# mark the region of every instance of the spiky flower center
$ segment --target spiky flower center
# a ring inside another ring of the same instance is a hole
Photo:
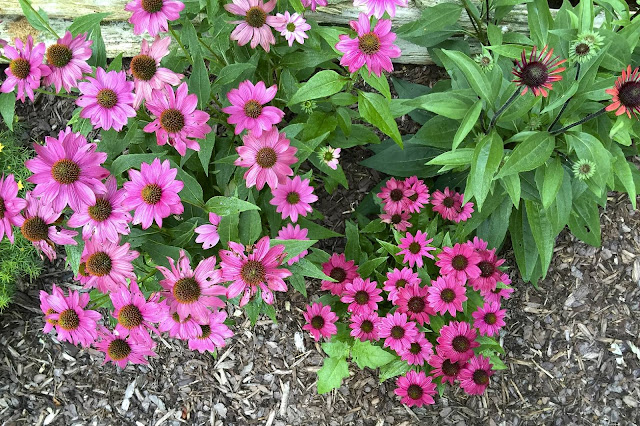
[[[492,262],[488,261],[482,261],[478,263],[478,266],[481,272],[480,276],[484,278],[486,278],[491,277],[494,273],[496,269],[494,264]]]
[[[161,201],[163,190],[159,185],[154,183],[155,184],[146,184],[141,191],[141,197],[144,202],[150,205],[154,205]]]
[[[117,338],[110,342],[108,346],[107,351],[109,357],[115,361],[125,360],[130,354],[132,350],[130,345],[123,339]]]
[[[315,315],[311,320],[310,323],[314,329],[315,329],[319,330],[323,328],[325,324],[325,321],[323,317],[319,315]]]
[[[421,352],[422,348],[419,343],[415,342],[411,343],[409,350],[410,353],[414,355],[418,355]]]
[[[591,173],[591,165],[588,163],[584,163],[580,165],[579,169],[579,173],[585,175],[587,175]]]
[[[49,47],[46,52],[46,56],[48,64],[57,67],[63,67],[68,64],[71,60],[73,56],[71,49],[68,46],[60,44],[54,44]]]
[[[332,151],[327,150],[327,151],[324,152],[323,159],[325,162],[329,162],[333,160],[334,159],[334,155]]]
[[[455,376],[459,373],[460,368],[457,363],[452,363],[449,359],[445,359],[442,364],[441,368],[443,373],[447,376]]]
[[[521,71],[521,79],[524,84],[529,87],[533,88],[537,88],[541,86],[546,83],[549,75],[547,66],[545,64],[536,61],[526,64]]]
[[[81,170],[77,163],[69,159],[62,159],[55,162],[52,167],[51,172],[52,177],[60,184],[71,184],[75,182],[79,179]]]
[[[151,80],[155,76],[157,69],[157,67],[155,59],[148,55],[141,54],[134,57],[131,62],[130,70],[134,77],[140,80],[147,81]]]
[[[407,281],[407,280],[401,278],[396,281],[395,286],[397,289],[406,287]]]
[[[59,318],[57,324],[63,329],[67,331],[75,330],[79,327],[80,323],[80,319],[78,315],[74,309],[69,308],[63,311],[59,314]]]
[[[442,202],[442,206],[443,205],[447,208],[451,208],[454,206],[455,202],[453,198],[454,197],[445,197]]]
[[[198,300],[202,292],[199,283],[192,277],[185,277],[176,281],[173,288],[173,294],[175,298],[179,303],[188,304],[192,303]]]
[[[294,32],[296,30],[296,26],[293,22],[289,22],[286,27],[287,31],[292,32]]]
[[[619,92],[619,100],[625,107],[630,108],[636,108],[640,107],[640,81],[631,81],[625,83],[620,87]]]
[[[255,286],[265,281],[266,277],[266,270],[262,262],[255,260],[250,260],[242,266],[240,273],[241,277],[245,283]]]
[[[368,304],[370,297],[369,293],[367,291],[361,290],[357,292],[356,292],[354,296],[354,301],[359,305],[364,305]]]
[[[99,222],[103,222],[109,218],[112,212],[112,206],[110,202],[106,199],[102,198],[96,198],[96,204],[88,208],[88,214],[94,221]]]
[[[372,55],[376,53],[380,50],[381,45],[379,37],[373,32],[370,32],[359,37],[359,49],[363,52],[368,55]]]
[[[131,329],[141,325],[143,321],[143,317],[141,311],[135,304],[130,304],[125,306],[119,311],[118,316],[118,321],[124,328]]]
[[[99,251],[90,255],[86,262],[86,268],[89,272],[92,275],[100,277],[108,275],[112,269],[112,260],[109,254],[103,251]]]
[[[298,204],[300,200],[300,196],[299,193],[295,192],[289,192],[286,197],[286,200],[288,204],[294,205]]]
[[[440,296],[442,300],[446,303],[450,303],[455,300],[456,295],[454,291],[450,288],[446,288],[441,291]]]
[[[452,346],[455,351],[461,353],[468,351],[470,348],[470,342],[468,338],[464,336],[460,335],[455,337],[452,341]]]
[[[207,339],[211,334],[211,329],[210,325],[205,325],[200,325],[202,331],[199,337],[199,339]]]
[[[489,382],[489,377],[488,373],[484,370],[478,369],[480,370],[476,370],[473,374],[473,379],[474,383],[478,385],[483,386],[487,385]]]
[[[419,385],[417,384],[413,384],[409,386],[407,390],[407,394],[410,398],[414,400],[418,400],[422,398],[424,392],[423,388]]]
[[[454,256],[451,262],[453,268],[458,271],[462,271],[465,270],[468,265],[468,259],[463,255],[459,254],[459,255]]]
[[[391,223],[395,225],[396,225],[402,222],[402,218],[401,214],[393,214],[391,218]]]
[[[490,57],[486,56],[482,56],[480,60],[481,65],[482,65],[486,66],[491,64],[492,60]]]
[[[401,326],[393,326],[391,329],[390,334],[392,338],[397,339],[401,339],[405,336],[405,331],[403,327]]]
[[[347,275],[346,271],[343,268],[339,267],[335,267],[330,271],[329,275],[331,278],[337,281],[337,283],[341,283],[346,279]]]
[[[407,304],[408,311],[414,313],[420,313],[424,311],[426,305],[423,298],[418,296],[417,296],[410,298]]]
[[[581,42],[583,43],[579,43],[575,46],[574,51],[577,56],[587,56],[590,52],[591,48],[588,43]]]
[[[273,148],[268,147],[264,147],[259,150],[256,155],[256,163],[262,168],[271,168],[276,164],[277,160],[277,154]]]
[[[117,94],[114,90],[110,89],[101,89],[96,96],[97,103],[104,108],[108,109],[113,108],[117,104],[118,100]]]
[[[246,14],[245,20],[249,26],[256,28],[260,28],[265,25],[266,21],[267,15],[261,7],[255,6],[250,8],[249,8]]]
[[[494,325],[497,321],[497,317],[495,313],[489,312],[490,313],[486,313],[484,317],[484,322],[489,325]]]
[[[368,320],[364,320],[361,324],[360,327],[363,332],[368,333],[372,332],[374,328],[374,325],[372,321]]]
[[[21,232],[25,238],[32,242],[38,242],[44,240],[48,238],[49,225],[41,218],[37,216],[26,219],[21,227]]]
[[[401,201],[404,195],[402,190],[396,188],[390,191],[390,195],[389,196],[392,201],[397,202]]]
[[[256,119],[261,115],[263,107],[262,106],[258,101],[254,100],[250,100],[245,103],[244,110],[246,116],[253,119]]]
[[[4,215],[6,211],[6,208],[4,200],[1,196],[0,198],[0,220],[4,219]]]
[[[30,75],[31,65],[29,61],[23,58],[16,58],[10,62],[10,69],[12,73],[16,78],[21,79],[25,79]]]
[[[163,0],[142,0],[141,3],[143,10],[144,10],[149,13],[155,13],[161,11],[163,6]]]
[[[408,248],[411,253],[415,255],[421,252],[421,245],[417,242],[411,242]]]
[[[160,120],[161,125],[167,132],[172,133],[176,133],[180,131],[184,128],[185,124],[185,118],[183,114],[180,110],[174,109],[166,109],[161,113]]]

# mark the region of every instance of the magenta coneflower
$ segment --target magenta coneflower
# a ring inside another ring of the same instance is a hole
[[[481,355],[479,355],[470,359],[466,366],[459,373],[460,384],[461,388],[465,390],[467,394],[474,395],[482,395],[490,383],[490,378],[494,373],[489,358]]]
[[[350,21],[350,25],[357,33],[357,38],[352,39],[347,35],[343,34],[339,36],[340,40],[334,47],[345,54],[340,61],[341,66],[347,66],[351,73],[357,72],[360,68],[366,64],[370,75],[372,73],[379,77],[383,69],[389,72],[393,72],[393,66],[390,58],[396,58],[401,55],[401,51],[397,46],[393,44],[396,38],[396,34],[391,31],[391,20],[379,19],[372,31],[369,17],[363,13],[359,13],[358,21]]]
[[[50,204],[45,203],[40,199],[33,196],[31,192],[27,192],[25,197],[26,199],[26,206],[22,216],[15,217],[15,224],[20,227],[22,235],[45,254],[51,260],[56,259],[56,252],[54,243],[62,245],[78,245],[74,238],[78,232],[64,229],[58,230],[55,224],[60,216],[59,212],[54,211]]]
[[[313,194],[313,188],[310,184],[310,180],[306,179],[302,180],[297,174],[293,179],[287,178],[276,188],[271,190],[273,197],[270,201],[271,205],[277,206],[276,211],[282,214],[282,219],[290,218],[293,223],[297,222],[299,216],[305,216],[313,210],[309,203],[317,202],[318,197]]]
[[[129,71],[134,78],[135,98],[134,97],[133,108],[138,109],[144,100],[148,101],[152,99],[152,95],[154,91],[162,91],[166,84],[173,86],[179,85],[184,75],[176,73],[169,69],[161,66],[161,60],[169,54],[168,46],[171,42],[171,37],[161,38],[157,37],[149,46],[148,40],[143,39],[140,54],[132,58]]]
[[[448,311],[454,318],[459,310],[462,313],[463,309],[462,303],[467,300],[466,289],[463,282],[459,281],[454,277],[450,276],[440,276],[429,286],[427,290],[429,294],[427,298],[429,306],[441,315]]]
[[[26,161],[25,166],[34,174],[26,180],[37,185],[33,191],[34,195],[42,198],[44,203],[50,203],[55,211],[61,212],[67,204],[75,211],[80,210],[84,204],[96,204],[96,194],[104,194],[107,190],[101,180],[107,177],[110,173],[100,165],[108,158],[106,153],[96,151],[97,145],[93,143],[88,143],[85,137],[80,133],[72,133],[71,128],[67,128],[59,133],[58,138],[46,137],[44,146],[34,143],[34,148],[37,154],[35,158]]]
[[[390,312],[386,317],[382,318],[379,325],[379,337],[385,339],[384,347],[389,347],[398,353],[400,353],[410,347],[412,341],[414,341],[418,333],[418,330],[415,322],[408,321],[407,314],[396,312],[392,314]]]
[[[105,182],[106,192],[105,194],[96,195],[94,204],[83,204],[69,219],[67,223],[70,227],[76,228],[83,227],[82,235],[85,240],[93,237],[99,240],[108,240],[114,243],[118,242],[121,235],[128,235],[130,231],[128,224],[131,220],[131,216],[122,204],[126,196],[126,191],[117,189],[117,182],[115,176],[109,176]]]
[[[100,341],[94,345],[99,350],[105,353],[105,359],[103,365],[110,361],[119,367],[124,369],[130,361],[133,364],[148,364],[146,357],[158,355],[151,349],[156,345],[151,341],[145,340],[131,334],[127,337],[116,335],[102,326],[100,334]]]
[[[425,336],[424,333],[418,333],[415,339],[411,342],[410,346],[400,353],[399,354],[403,360],[407,361],[408,365],[418,365],[422,366],[426,362],[428,362],[433,353],[433,346]]]
[[[512,287],[498,287],[498,286],[492,290],[480,290],[481,295],[485,300],[487,302],[493,302],[500,303],[502,298],[509,299],[514,290]],[[511,282],[507,274],[502,274],[500,281],[504,283],[505,285],[509,285]]]
[[[612,96],[612,103],[606,107],[606,111],[615,111],[615,115],[618,116],[626,113],[630,119],[632,112],[635,118],[640,114],[640,74],[638,66],[632,72],[630,64],[626,70],[622,70],[621,76],[617,79],[613,88],[604,91]]]
[[[476,340],[476,331],[472,328],[470,324],[466,322],[453,321],[442,327],[440,331],[440,335],[437,339],[442,355],[452,361],[465,361],[474,355],[473,348],[480,345]]]
[[[126,73],[114,71],[107,72],[102,68],[97,68],[95,77],[86,77],[87,82],[82,82],[77,85],[82,95],[76,101],[77,105],[83,108],[80,113],[80,117],[90,119],[93,127],[108,130],[112,128],[119,132],[127,123],[129,117],[134,117],[136,113],[132,106],[134,98],[133,92],[134,84],[126,80]]]
[[[184,183],[175,179],[178,170],[170,167],[169,161],[165,160],[161,163],[158,157],[150,164],[142,162],[140,171],[134,170],[129,170],[130,181],[125,182],[123,186],[127,194],[123,204],[129,210],[134,209],[133,225],[140,223],[143,229],[149,228],[154,221],[162,228],[162,219],[174,214],[183,214],[184,208],[177,193],[184,188]]]
[[[464,203],[464,195],[451,190],[447,187],[444,192],[436,191],[431,195],[431,203],[433,206],[433,210],[441,215],[443,219],[453,221],[457,223],[468,220],[473,212],[473,203]]]
[[[413,176],[408,178],[404,180],[405,187],[414,192],[414,194],[410,196],[406,208],[408,212],[415,213],[419,213],[423,209],[425,205],[429,203],[430,198],[430,194],[428,188],[424,183],[424,181],[417,178],[417,176]]]
[[[90,276],[85,286],[97,288],[101,293],[106,293],[119,291],[121,285],[126,284],[126,279],[135,280],[136,278],[132,261],[139,256],[139,252],[130,250],[130,243],[124,243],[121,247],[117,242],[115,243],[105,240],[93,238],[84,242],[86,243],[80,261],[85,263],[85,270]]]
[[[354,0],[353,5],[356,7],[362,6],[366,6],[367,12],[366,14],[370,16],[374,16],[379,20],[384,14],[386,10],[390,17],[395,17],[396,10],[396,6],[404,7],[408,6],[408,0]]]
[[[562,76],[557,75],[567,68],[559,66],[567,60],[560,60],[559,57],[552,58],[553,48],[547,52],[548,46],[545,46],[538,54],[536,45],[534,46],[528,60],[524,49],[521,55],[521,61],[518,61],[512,72],[518,78],[513,81],[517,86],[524,86],[523,95],[530,89],[535,96],[541,95],[545,98],[548,94],[548,90],[551,90],[553,82],[562,80]]]
[[[324,7],[328,4],[327,0],[302,0],[302,4],[305,8],[308,7],[313,11],[315,11],[317,6],[321,6]]]
[[[50,315],[56,313],[60,313],[53,309],[50,304],[48,300],[51,295],[44,291],[42,289],[39,294],[40,302],[40,308],[45,316]],[[57,320],[45,319],[45,325],[43,329],[43,333],[48,333],[57,325]],[[52,289],[52,294],[56,295],[59,297],[64,297],[64,294],[60,288],[53,284]]]
[[[333,148],[329,146],[326,146],[319,149],[318,155],[321,161],[325,163],[328,167],[336,171],[338,166],[340,156],[341,148]]]
[[[18,226],[21,222],[21,217],[20,213],[22,209],[26,207],[27,203],[25,200],[17,197],[19,188],[12,173],[5,178],[3,174],[0,178],[0,241],[6,235],[10,242],[14,243],[14,238],[12,226]]]
[[[135,35],[139,35],[146,31],[154,38],[159,32],[168,32],[168,21],[178,20],[181,12],[185,6],[181,1],[173,0],[134,0],[125,5],[125,10],[133,12],[128,21],[135,27],[133,31]]]
[[[252,135],[256,138],[260,138],[263,132],[272,129],[273,126],[281,121],[284,115],[283,111],[276,107],[263,105],[273,100],[278,90],[276,84],[266,89],[265,82],[259,81],[255,86],[248,80],[239,84],[238,89],[231,89],[226,96],[232,105],[228,107],[223,108],[222,111],[230,115],[228,118],[228,123],[235,124],[235,135],[239,134],[245,129],[249,130]]]
[[[452,386],[457,378],[460,371],[464,366],[464,363],[460,361],[453,361],[446,356],[441,355],[441,350],[437,348],[436,353],[431,355],[428,361],[429,365],[433,368],[430,374],[435,378],[440,377],[443,384],[448,381]]]
[[[396,381],[397,388],[394,391],[395,394],[401,397],[401,402],[409,407],[414,406],[420,407],[424,405],[434,404],[433,396],[436,394],[436,384],[432,382],[432,376],[426,376],[423,371],[408,371],[405,376],[399,377]]]
[[[378,288],[376,281],[370,281],[370,279],[363,279],[359,277],[355,277],[352,282],[346,284],[340,300],[344,303],[349,303],[348,311],[355,315],[363,315],[378,309],[377,302],[384,300],[380,295],[382,289]]]
[[[225,339],[233,336],[233,332],[224,323],[227,317],[227,313],[222,310],[216,310],[210,313],[207,323],[200,325],[201,332],[197,337],[189,339],[188,346],[190,350],[196,350],[203,354],[206,351],[213,352],[218,348],[223,348],[226,344]]]
[[[48,76],[44,77],[44,81],[45,85],[54,85],[57,93],[63,88],[68,92],[73,88],[77,87],[78,81],[82,79],[85,74],[91,74],[92,68],[86,62],[92,55],[92,40],[87,40],[87,33],[79,34],[74,38],[70,31],[66,31],[64,37],[58,39],[56,44],[50,45],[46,51],[46,60],[51,72]]]
[[[473,318],[475,319],[474,326],[479,329],[481,335],[486,336],[492,336],[499,333],[499,330],[506,324],[504,320],[506,312],[506,309],[500,309],[500,304],[495,302],[489,302],[472,313]]]
[[[189,316],[185,319],[181,321],[177,312],[169,313],[169,308],[163,303],[166,308],[167,315],[159,322],[158,329],[161,332],[168,332],[170,337],[185,340],[194,339],[202,335],[202,325],[198,324],[193,317]]]
[[[362,341],[368,340],[373,341],[379,340],[379,329],[380,319],[376,312],[371,311],[367,313],[359,315],[353,315],[349,318],[351,322],[349,326],[352,330],[350,335]]]
[[[161,90],[154,91],[151,99],[147,101],[146,106],[156,118],[144,127],[144,131],[150,133],[155,132],[158,146],[168,144],[174,147],[180,155],[185,156],[187,147],[198,152],[200,148],[199,143],[193,139],[203,139],[212,129],[207,123],[209,116],[206,112],[196,109],[198,100],[196,94],[188,94],[187,83],[182,83],[174,94],[174,89],[168,84]]]
[[[7,44],[4,49],[4,54],[10,61],[9,66],[4,70],[7,77],[0,88],[0,92],[5,93],[11,93],[17,85],[17,98],[25,103],[25,93],[33,102],[34,96],[34,90],[40,87],[40,81],[42,76],[47,77],[51,72],[48,66],[42,63],[45,53],[45,43],[40,43],[34,47],[32,35],[28,35],[26,44],[19,38],[15,38],[15,48]]]
[[[408,285],[398,290],[398,296],[395,303],[398,307],[397,312],[406,313],[411,320],[415,321],[420,325],[428,324],[430,321],[429,316],[435,315],[435,311],[431,307],[427,301],[428,289],[421,287],[417,284]]]
[[[272,25],[276,31],[278,31],[288,42],[289,46],[292,46],[294,41],[296,41],[301,44],[304,44],[304,39],[308,38],[306,31],[310,30],[311,27],[302,16],[297,13],[290,14],[289,11],[285,11],[284,15],[279,13],[271,19]]]
[[[170,313],[177,312],[180,320],[183,321],[191,315],[199,324],[206,324],[210,313],[209,308],[221,308],[226,305],[218,296],[226,294],[226,288],[218,284],[220,280],[220,273],[214,269],[216,262],[216,258],[212,256],[201,261],[193,271],[191,267],[190,260],[182,249],[177,264],[173,259],[168,258],[171,269],[161,266],[156,267],[161,272],[165,279],[158,282],[165,290],[162,294],[166,299],[170,309]]]
[[[392,215],[401,213],[406,210],[410,201],[409,197],[415,194],[413,191],[406,186],[404,181],[398,180],[394,178],[390,178],[381,189],[381,192],[377,194],[378,198],[382,199],[383,204],[383,208],[385,212]]]
[[[205,250],[214,247],[218,243],[220,238],[218,231],[218,227],[222,217],[214,213],[209,213],[209,220],[210,224],[206,224],[195,228],[195,232],[198,236],[195,241],[197,243],[202,243]]]
[[[421,280],[416,272],[409,268],[405,267],[400,270],[396,268],[394,270],[387,273],[387,279],[384,283],[383,289],[388,292],[388,300],[395,304],[398,297],[398,291],[407,286],[416,285],[420,285]]]
[[[440,267],[440,273],[443,275],[451,276],[461,283],[466,283],[467,279],[479,277],[481,271],[477,265],[480,261],[480,256],[475,252],[473,248],[466,244],[457,243],[452,247],[443,247],[442,252],[438,255],[438,259],[436,262],[436,266]]]
[[[306,228],[302,228],[296,224],[295,227],[292,224],[288,224],[281,229],[278,233],[277,239],[284,240],[309,240],[308,236],[308,231]],[[288,265],[291,265],[297,262],[308,254],[308,250],[305,250],[296,256],[288,260]]]
[[[121,284],[118,290],[110,292],[109,295],[114,307],[113,317],[118,321],[115,330],[121,338],[132,334],[137,340],[150,342],[151,340],[148,330],[158,332],[153,323],[157,323],[164,319],[166,313],[157,302],[148,301],[140,290],[136,282],[132,280],[128,288],[125,284]]]
[[[392,214],[386,213],[379,215],[381,222],[390,224],[397,230],[401,232],[407,232],[405,231],[413,225],[409,221],[411,217],[410,213],[403,212]]]
[[[341,296],[343,294],[345,285],[353,281],[358,275],[357,270],[358,268],[353,260],[347,261],[344,254],[338,254],[334,253],[326,263],[322,264],[322,270],[324,274],[335,280],[335,282],[324,280],[321,283],[321,289],[330,291],[332,295]]]
[[[426,256],[427,258],[434,259],[433,255],[428,252],[435,250],[437,248],[427,245],[434,240],[432,238],[427,240],[427,233],[420,230],[414,235],[407,233],[405,237],[401,238],[399,246],[402,250],[397,255],[404,255],[403,263],[408,263],[413,268],[415,264],[418,268],[422,268],[424,264],[422,257]]]
[[[283,279],[292,275],[288,269],[279,269],[285,254],[283,245],[277,245],[270,248],[270,238],[266,236],[258,241],[251,252],[247,256],[243,245],[233,242],[229,242],[230,250],[220,250],[222,274],[223,281],[233,281],[227,289],[227,298],[232,299],[244,292],[239,304],[244,307],[260,288],[262,298],[266,304],[273,304],[274,300],[273,291],[286,291],[287,287]]]
[[[54,322],[57,333],[58,340],[71,342],[75,345],[80,344],[84,347],[91,345],[97,337],[97,323],[102,317],[98,312],[91,310],[84,310],[90,299],[89,293],[85,293],[81,294],[77,291],[73,291],[69,290],[68,296],[64,296],[64,292],[54,290],[52,294],[46,298],[49,306],[54,312],[46,315],[45,320]]]
[[[315,341],[318,341],[322,337],[329,339],[338,332],[335,323],[339,317],[332,311],[330,306],[326,306],[321,303],[315,303],[312,305],[307,305],[306,310],[307,311],[302,314],[307,322],[301,329],[306,330],[311,334]]]
[[[255,48],[260,44],[266,52],[269,52],[271,45],[275,44],[275,38],[272,32],[271,27],[277,24],[273,16],[267,16],[276,7],[276,0],[271,0],[264,4],[262,0],[233,0],[233,2],[223,6],[229,12],[236,15],[245,17],[243,20],[229,22],[237,25],[231,34],[230,38],[237,41],[240,46],[245,45],[250,42],[251,49]]]
[[[480,270],[480,275],[476,278],[470,278],[469,281],[475,291],[483,290],[491,290],[495,289],[498,281],[500,281],[502,274],[502,272],[497,268],[504,263],[505,259],[498,259],[495,253],[495,249],[490,250],[484,250],[478,251],[481,260],[479,261],[477,265]]]
[[[243,146],[236,147],[239,157],[233,164],[237,166],[250,168],[243,174],[248,188],[255,185],[258,190],[262,189],[266,183],[272,189],[276,189],[279,183],[284,183],[287,177],[294,174],[290,166],[298,161],[295,155],[297,148],[290,146],[290,142],[284,133],[280,133],[275,126],[258,137],[251,132],[243,137]]]

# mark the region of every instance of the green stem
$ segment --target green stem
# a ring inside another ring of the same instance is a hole
[[[485,134],[489,134],[489,133],[495,125],[499,117],[517,98],[520,94],[521,90],[521,86],[518,86],[516,90],[500,109],[498,110],[492,118],[489,126]]]
[[[154,276],[158,271],[159,270],[155,269],[151,271],[147,274],[147,275],[138,281],[139,284],[146,281],[148,279]]]
[[[66,98],[73,99],[77,99],[77,96],[75,96],[68,94],[57,93],[50,91],[48,91],[44,89],[39,88],[35,90],[36,92],[45,94],[50,95]]]
[[[602,109],[590,114],[586,116],[582,119],[564,127],[560,129],[553,131],[549,132],[553,135],[557,135],[563,133],[572,128],[576,126],[580,125],[584,123],[605,113],[606,111],[606,107],[603,107]]]
[[[21,4],[27,4],[28,6],[34,13],[38,18],[38,19],[47,29],[51,34],[55,36],[56,40],[60,38],[58,34],[53,30],[49,24],[34,8],[31,3],[31,1],[26,1]]]
[[[191,65],[193,65],[193,60],[191,56],[186,49],[181,40],[179,36],[172,27],[173,26],[169,25],[169,30],[171,34],[178,44],[184,53],[188,60]]]
[[[490,9],[489,0],[486,0],[486,18],[487,32],[490,24]]]
[[[463,5],[473,25],[476,30],[478,35],[478,39],[483,43],[481,44],[487,44],[487,40],[483,37],[482,28],[482,19],[474,14],[471,10],[470,3],[469,5],[469,0],[462,0]]]
[[[198,37],[198,41],[213,55],[216,61],[220,66],[225,67],[226,63],[220,56],[216,54],[210,46],[203,41],[201,37]]]

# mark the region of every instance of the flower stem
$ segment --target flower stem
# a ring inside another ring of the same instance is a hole
[[[606,111],[606,107],[603,107],[603,108],[597,111],[586,116],[582,119],[578,121],[564,127],[560,129],[553,131],[549,132],[553,135],[555,135],[563,133],[568,130],[576,126],[580,125],[584,123],[605,113]]]
[[[199,42],[211,53],[220,66],[224,67],[226,64],[224,60],[218,55],[213,50],[209,45],[207,45],[201,37],[198,37]]]
[[[485,134],[488,134],[495,125],[499,117],[517,98],[520,94],[522,88],[519,85],[516,90],[500,109],[496,112],[492,118],[489,126]]]
[[[570,97],[570,98],[566,100],[557,116],[556,116],[554,120],[548,128],[549,129],[546,130],[550,132],[555,125],[559,120],[563,114],[569,103],[572,100],[573,96]],[[576,74],[575,81],[578,81],[580,73],[580,64],[576,62]]]
[[[488,31],[490,23],[490,15],[489,0],[486,0],[486,19],[487,31]]]
[[[483,44],[487,44],[484,38],[481,30],[482,28],[482,19],[472,12],[469,4],[469,0],[462,0],[463,5],[468,15],[473,26],[477,33],[477,37]]]
[[[68,94],[57,93],[50,91],[48,91],[44,89],[39,88],[35,90],[36,92],[60,97],[73,99],[77,99],[77,96],[75,96]]]
[[[181,41],[180,37],[179,36],[172,27],[173,26],[169,25],[169,30],[171,34],[178,44],[184,53],[191,65],[193,65],[193,60],[191,56]]]

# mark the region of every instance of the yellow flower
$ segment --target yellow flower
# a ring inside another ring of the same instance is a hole
[[[17,183],[18,189],[21,190],[24,188],[24,187],[21,180],[20,179]]]
[[[0,143],[0,152],[2,152],[2,151],[4,147],[5,146]]]

